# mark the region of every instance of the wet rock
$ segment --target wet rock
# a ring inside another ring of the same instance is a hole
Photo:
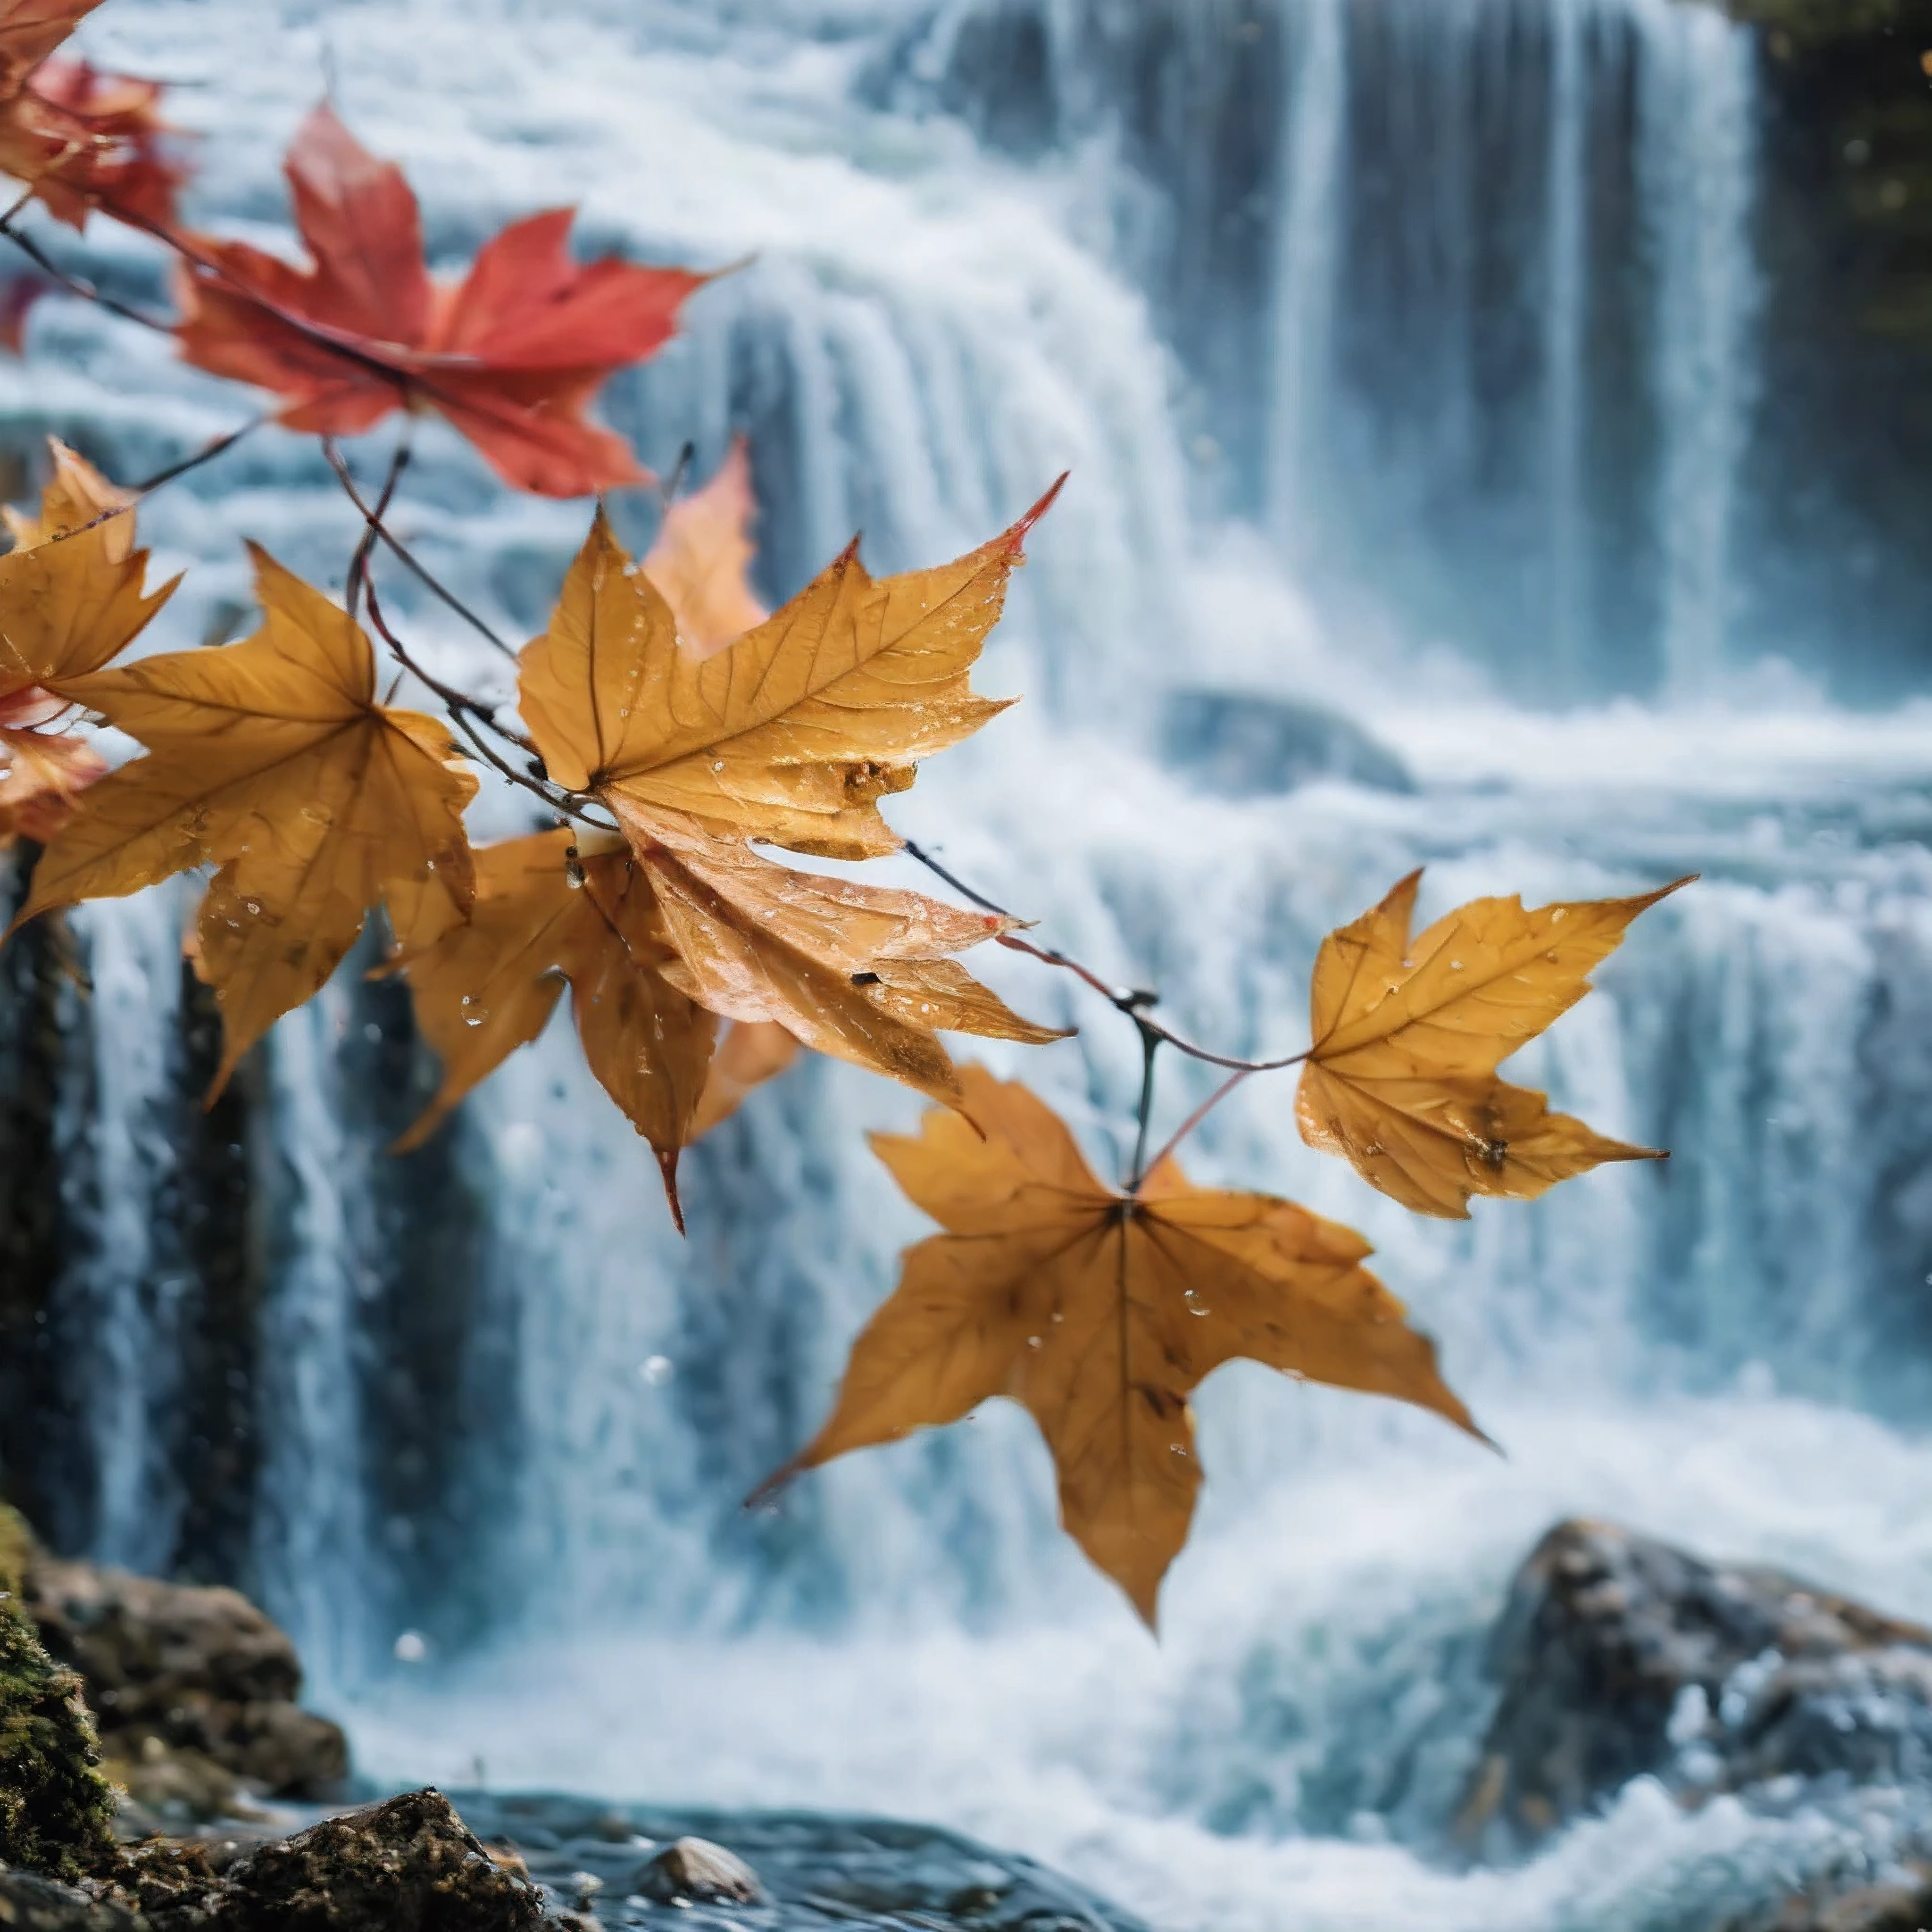
[[[1165,760],[1207,790],[1226,797],[1244,798],[1285,793],[1324,778],[1342,779],[1378,789],[1405,793],[1414,791],[1414,781],[1398,758],[1350,718],[1323,708],[1249,693],[1198,690],[1177,692],[1166,702],[1162,721],[1162,752]]]
[[[94,1726],[80,1696],[80,1679],[51,1658],[40,1642],[8,1576],[0,1576],[0,1862],[68,1880],[112,1855],[113,1792],[98,1769],[102,1757]]]
[[[646,1864],[637,1881],[638,1892],[663,1904],[685,1900],[754,1904],[762,1901],[763,1892],[757,1874],[746,1862],[724,1847],[696,1837],[683,1837],[665,1846]]]
[[[425,1790],[328,1820],[290,1839],[266,1844],[238,1859],[212,1888],[178,1904],[148,1908],[148,1922],[155,1932],[539,1932],[544,1918],[537,1889],[496,1863],[439,1792]]]
[[[138,1920],[117,1906],[98,1900],[68,1886],[0,1866],[0,1927],[5,1932],[141,1932]]]
[[[1773,1785],[1932,1780],[1932,1634],[1768,1568],[1711,1564],[1639,1534],[1608,1524],[1572,1521],[1552,1529],[1520,1571],[1491,1642],[1490,1668],[1502,1691],[1460,1826],[1465,1841],[1490,1857],[1518,1854],[1644,1774],[1656,1775],[1688,1803],[1719,1792],[1748,1792]]]
[[[234,1590],[171,1584],[103,1567],[35,1554],[26,1570],[25,1600],[50,1652],[80,1674],[115,1769],[138,1801],[167,1816],[214,1816],[231,1804],[238,1781],[266,1795],[326,1799],[336,1793],[348,1772],[346,1743],[338,1726],[298,1707],[302,1669],[292,1642],[269,1618]]]

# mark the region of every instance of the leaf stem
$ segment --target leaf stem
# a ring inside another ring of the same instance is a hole
[[[383,520],[384,506],[371,506],[365,502],[356,485],[333,436],[322,438],[324,452],[336,475],[374,538],[380,541],[434,596],[504,656],[514,662],[518,654],[488,624],[434,576],[393,533]]]
[[[1162,1037],[1143,1013],[1137,1011],[1133,1016],[1138,1028],[1143,1058],[1142,1078],[1137,1114],[1137,1132],[1132,1168],[1126,1191],[1130,1196],[1137,1193],[1147,1172],[1146,1156],[1155,1088],[1156,1062]]]
[[[1218,1054],[1193,1042],[1148,1016],[1145,1010],[1156,1004],[1157,995],[1150,991],[1116,988],[1083,964],[1058,950],[1042,947],[1011,932],[999,935],[998,943],[1053,967],[1070,972],[1132,1020],[1148,1035],[1197,1060],[1247,1074],[1278,1070],[1300,1064],[1308,1058],[1307,1051],[1280,1059],[1254,1061]],[[911,840],[904,842],[905,853],[981,909],[1003,918],[1017,919],[1012,911],[974,890]]]
[[[61,287],[81,299],[86,300],[120,317],[159,333],[172,333],[173,325],[166,320],[144,313],[106,295],[92,283],[62,268],[38,242],[13,224],[20,205],[17,202],[0,218],[0,232]]]
[[[215,459],[273,418],[264,413],[216,437],[196,452],[136,484],[126,486],[131,500],[100,513],[78,525],[56,532],[44,541],[49,544],[70,540],[123,515],[130,514],[161,487]]]

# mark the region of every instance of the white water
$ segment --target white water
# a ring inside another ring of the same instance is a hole
[[[491,1203],[486,1343],[514,1364],[471,1447],[500,1474],[474,1527],[531,1636],[433,1676],[371,1676],[370,1658],[435,1602],[398,1604],[368,1464],[374,1234],[367,1204],[379,1156],[341,1091],[353,1012],[343,986],[278,1030],[266,1084],[277,1156],[267,1194],[286,1231],[263,1336],[274,1370],[258,1392],[265,1448],[254,1559],[272,1606],[296,1628],[376,1773],[734,1802],[844,1803],[937,1817],[1042,1854],[1139,1907],[1159,1925],[1660,1928],[1760,1891],[1850,1836],[1882,1854],[1898,1819],[1679,1816],[1643,1789],[1520,1871],[1455,1876],[1428,1858],[1478,1741],[1485,1696],[1468,1643],[1548,1520],[1579,1508],[1714,1550],[1788,1562],[1890,1608],[1932,1613],[1931,1471],[1908,1415],[1924,1394],[1931,785],[1923,706],[1870,722],[1837,713],[1794,674],[1754,665],[1723,628],[1749,384],[1709,391],[1713,356],[1746,360],[1748,56],[1715,16],[1596,0],[1526,68],[1498,3],[1382,10],[1378,38],[1327,0],[1288,4],[1262,332],[1280,358],[1251,382],[1268,428],[1253,509],[1306,574],[1240,523],[1195,522],[1187,290],[1154,285],[1162,237],[1207,220],[1189,183],[1132,168],[1113,61],[1162,10],[1043,5],[1057,142],[1021,158],[938,108],[977,85],[946,50],[996,9],[590,3],[555,12],[440,4],[289,5],[279,35],[228,0],[115,0],[94,24],[104,56],[205,85],[180,111],[206,130],[212,212],[279,214],[262,185],[326,54],[347,116],[421,186],[434,247],[457,260],[508,214],[580,200],[588,230],[663,256],[754,264],[693,304],[690,334],[638,381],[616,386],[614,419],[667,466],[688,434],[709,461],[732,426],[752,430],[775,587],[787,590],[864,526],[887,567],[933,560],[982,538],[1071,465],[982,683],[1030,702],[934,767],[894,813],[1103,970],[1163,986],[1178,1023],[1232,1050],[1292,1050],[1319,935],[1426,859],[1438,909],[1478,891],[1537,900],[1704,871],[1710,881],[1655,914],[1520,1074],[1599,1126],[1677,1148],[1669,1172],[1609,1170],[1532,1208],[1420,1225],[1300,1145],[1286,1086],[1254,1083],[1202,1136],[1202,1174],[1281,1190],[1359,1226],[1510,1455],[1497,1462],[1424,1418],[1231,1371],[1205,1393],[1202,1531],[1168,1592],[1158,1650],[1058,1535],[1038,1444],[1014,1414],[844,1465],[799,1487],[778,1515],[746,1519],[736,1502],[817,1418],[847,1342],[920,1228],[863,1148],[860,1127],[904,1124],[910,1097],[839,1070],[811,1068],[692,1157],[692,1240],[670,1237],[640,1152],[564,1041],[520,1056],[472,1108],[466,1158]],[[1668,533],[1648,569],[1649,628],[1599,622],[1586,441],[1601,379],[1583,365],[1603,242],[1570,170],[1603,92],[1634,62],[1652,105],[1633,166],[1652,187],[1647,366],[1666,432],[1646,501]],[[1230,805],[1190,793],[1144,749],[1164,689],[1202,682],[1315,696],[1370,718],[1417,773],[1413,798],[1325,786]],[[236,419],[242,398],[166,364],[137,332],[51,306],[34,356],[0,376],[0,408],[112,446],[127,474]],[[353,534],[311,452],[268,437],[158,501],[146,518],[170,561],[198,561],[158,642],[196,635],[208,602],[244,594],[233,537],[246,530],[303,568],[339,574]],[[165,1327],[134,1312],[145,1269],[137,1208],[114,1210],[113,1266],[73,1292],[100,1312],[98,1543],[149,1556],[123,1526],[164,1522]],[[453,442],[431,435],[405,526],[507,624],[528,627],[581,530],[583,509],[507,501]],[[100,1130],[104,1165],[154,1078],[140,1044],[172,994],[165,917],[146,902],[88,914],[94,1026],[127,1094]],[[1103,1160],[1134,1090],[1135,1042],[1065,986],[1010,960],[988,968],[1018,1004],[1087,1029],[1076,1044],[988,1055],[1020,1070],[1088,1132]],[[1499,702],[1487,677],[1528,676],[1552,614],[1566,700],[1654,661],[1696,707],[1627,701],[1555,718]],[[1445,577],[1443,519],[1522,532],[1531,628],[1500,628],[1470,656],[1471,613],[1516,581],[1481,547]],[[1434,159],[1391,226],[1368,206],[1378,135],[1351,112],[1393,75],[1394,124]],[[1490,202],[1536,212],[1509,300],[1478,297]],[[1532,348],[1520,394],[1480,370],[1511,311]],[[440,664],[500,675],[430,610],[412,613]],[[1472,478],[1520,416],[1521,471],[1485,498]],[[1196,80],[1251,58],[1196,19]],[[1177,1069],[1169,1118],[1205,1090]]]

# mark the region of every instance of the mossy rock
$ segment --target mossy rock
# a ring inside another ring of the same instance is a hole
[[[112,1858],[115,1794],[98,1769],[101,1756],[93,1721],[81,1699],[81,1680],[50,1658],[25,1612],[18,1585],[27,1546],[24,1532],[12,1513],[0,1508],[0,1862],[69,1880]]]

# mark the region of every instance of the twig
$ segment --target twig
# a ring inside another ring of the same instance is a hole
[[[354,620],[364,586],[368,584],[378,521],[386,512],[412,455],[407,422],[398,440],[373,511],[367,519],[352,558],[345,584],[345,608],[350,619]],[[332,441],[326,445],[332,464],[337,464],[339,454]],[[347,476],[346,460],[336,469],[339,480]]]
[[[44,541],[47,545],[69,540],[132,512],[162,486],[214,459],[272,418],[263,414],[218,437],[198,451],[135,485],[128,486],[129,501],[106,510],[79,524],[56,532]]]
[[[602,830],[611,829],[586,809],[583,803],[572,796],[552,789],[510,763],[478,729],[472,713],[481,716],[484,709],[425,671],[387,624],[372,578],[365,580],[364,592],[370,623],[400,664],[442,699],[454,722],[481,757],[506,779],[539,797],[550,810]]]
[[[1235,1072],[1190,1114],[1144,1168],[1138,1172],[1130,1192],[1136,1192],[1148,1174],[1158,1170],[1220,1104],[1252,1076],[1252,1070],[1244,1069]],[[1305,1060],[1308,1056],[1306,1053],[1298,1058]]]
[[[1162,1038],[1143,1011],[1137,1009],[1132,1014],[1138,1030],[1143,1056],[1142,1080],[1137,1111],[1137,1130],[1134,1155],[1126,1190],[1130,1195],[1137,1192],[1146,1172],[1145,1157],[1154,1096],[1156,1061]]]
[[[998,944],[1050,965],[1070,972],[1136,1023],[1144,1033],[1198,1060],[1247,1074],[1277,1070],[1300,1064],[1308,1058],[1307,1051],[1276,1060],[1254,1061],[1218,1054],[1198,1046],[1148,1016],[1145,1010],[1156,1003],[1157,995],[1148,991],[1116,988],[1078,961],[1057,950],[1040,946],[1012,933],[999,934]],[[910,856],[981,909],[1003,918],[1014,919],[1016,914],[971,888],[914,842],[907,841],[903,850]]]
[[[56,283],[75,296],[93,303],[112,314],[158,332],[172,333],[172,323],[134,308],[102,292],[94,284],[61,268],[35,239],[12,225],[20,205],[17,203],[0,220],[0,233],[12,242]]]
[[[430,591],[502,654],[514,662],[518,652],[427,569],[386,526],[380,509],[364,502],[332,437],[322,437],[324,454],[370,533],[380,541]]]

